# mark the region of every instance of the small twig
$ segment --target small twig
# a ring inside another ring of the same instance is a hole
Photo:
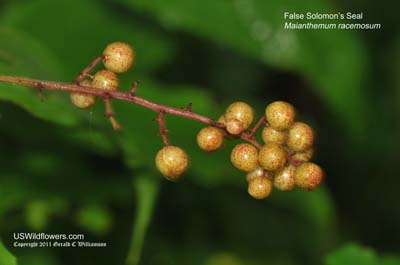
[[[159,134],[161,137],[165,146],[168,146],[169,144],[169,143],[168,139],[166,135],[168,133],[168,129],[167,131],[164,120],[165,113],[162,111],[160,111],[158,117],[154,120],[156,120],[159,126]]]
[[[137,90],[139,83],[140,85],[140,80],[136,80],[132,85],[129,92],[130,94],[130,95],[134,96],[136,94],[136,90]]]
[[[256,148],[261,149],[262,147],[262,146],[258,141],[254,139],[254,137],[247,133],[242,132],[239,136],[240,136],[240,138],[254,145]]]
[[[120,125],[115,118],[114,115],[111,103],[110,98],[109,96],[104,96],[103,99],[105,106],[105,115],[109,120],[114,130],[117,131],[121,130],[121,126]]]
[[[79,85],[82,80],[86,77],[88,76],[92,78],[92,77],[94,77],[89,74],[92,69],[99,63],[103,60],[103,56],[99,56],[99,57],[94,58],[90,64],[79,74],[75,81],[75,83]]]
[[[257,131],[261,125],[266,124],[266,119],[264,114],[258,121],[253,128],[251,128],[248,134],[249,137],[254,138],[254,136]]]
[[[192,103],[190,103],[184,108],[183,109],[187,111],[192,112]]]
[[[42,91],[43,86],[42,86],[40,82],[36,83],[34,87],[41,102],[44,102],[44,97]]]

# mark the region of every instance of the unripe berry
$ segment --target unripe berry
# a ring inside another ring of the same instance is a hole
[[[281,168],[286,164],[287,158],[287,154],[285,150],[279,145],[275,143],[270,143],[265,145],[261,148],[261,149],[259,153],[259,162],[261,166],[262,167],[266,170],[271,171],[275,171]]]
[[[268,197],[271,193],[272,189],[272,182],[268,179],[265,177],[260,177],[253,179],[248,185],[248,192],[253,198],[258,199],[264,199]]]
[[[266,118],[270,126],[271,126],[275,129],[280,130],[284,130],[289,128],[293,123],[295,119],[296,113],[294,107],[290,104],[286,102],[282,101],[275,101],[267,106],[265,112]]]
[[[294,177],[295,167],[291,165],[289,165],[276,172],[274,179],[274,187],[275,187],[279,190],[284,191],[288,191],[293,189],[295,185]]]
[[[262,132],[262,138],[265,143],[271,143],[271,142],[279,144],[283,144],[286,142],[288,133],[286,132],[288,131],[279,131],[269,126],[264,128]]]
[[[175,146],[164,146],[157,154],[155,160],[156,166],[159,171],[169,180],[175,181],[179,179],[182,174],[187,170],[188,166],[188,157],[185,151],[179,147]]]
[[[291,157],[291,160],[296,163],[306,162],[310,160],[313,156],[314,152],[313,148],[311,148],[303,152],[298,152],[294,153]]]
[[[227,121],[234,119],[235,119],[241,122],[243,127],[243,130],[248,129],[251,124],[252,123],[254,118],[254,114],[253,110],[247,103],[243,102],[235,102],[228,106],[228,107],[225,114],[225,117]]]
[[[221,129],[216,128],[209,126],[211,127],[206,127],[201,129],[197,135],[197,142],[200,148],[208,152],[216,150],[221,147],[223,143],[224,135]]]
[[[293,124],[293,125],[289,130],[289,132],[287,142],[288,147],[294,151],[295,151],[299,152],[304,151],[312,147],[314,140],[314,134],[312,128],[308,125],[302,122],[297,122]]]
[[[91,107],[95,103],[96,99],[96,96],[88,94],[80,93],[76,92],[72,92],[70,95],[71,102],[76,106],[83,109]],[[91,83],[89,80],[85,80],[80,83],[81,86],[91,87]]]
[[[99,89],[110,91],[115,91],[117,90],[119,86],[119,82],[118,78],[116,74],[109,70],[100,70],[95,74],[93,79],[92,82],[92,86]]]
[[[226,128],[227,132],[233,135],[239,135],[244,129],[242,122],[236,119],[231,119],[226,121]]]
[[[240,170],[247,172],[253,171],[259,166],[258,163],[258,152],[257,148],[250,144],[244,143],[235,146],[231,153],[231,161],[234,166]]]
[[[104,55],[103,62],[105,67],[109,70],[115,73],[122,73],[127,71],[131,67],[133,63],[135,58],[135,54],[133,48],[129,44],[121,42],[115,42],[108,45],[103,52],[103,57]]]
[[[308,190],[312,190],[318,186],[321,182],[323,179],[324,174],[321,168],[316,164],[309,162],[305,162],[296,168],[294,175],[295,182],[297,186],[303,189]]]

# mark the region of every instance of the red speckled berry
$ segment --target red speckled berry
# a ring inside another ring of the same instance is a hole
[[[294,174],[294,177],[296,185],[301,188],[307,190],[312,190],[318,186],[322,181],[324,176],[324,174],[321,168],[316,164],[309,162],[305,162],[297,167]]]
[[[188,157],[185,151],[179,147],[175,146],[164,146],[157,154],[155,160],[156,166],[159,171],[169,180],[175,181],[179,179],[182,174],[187,170],[188,166]]]
[[[103,62],[105,67],[109,70],[115,73],[122,73],[127,71],[132,65],[134,63],[135,55],[133,48],[129,44],[121,42],[115,42],[108,45],[103,52]]]
[[[117,75],[111,71],[109,70],[100,70],[95,74],[93,79],[92,82],[92,87],[100,89],[110,91],[114,91],[118,90],[119,85],[119,81]]]
[[[230,120],[235,119],[241,122],[243,127],[243,130],[247,129],[250,126],[253,121],[254,117],[254,113],[252,108],[247,103],[243,102],[235,102],[228,106],[228,107],[225,114],[226,120]]]
[[[274,187],[282,191],[288,191],[293,189],[295,185],[294,177],[295,167],[291,165],[290,165],[283,168],[275,173],[274,182]]]
[[[268,179],[265,177],[258,177],[249,182],[248,185],[248,192],[253,198],[258,199],[264,199],[268,197],[271,194],[272,190],[272,182]]]
[[[204,150],[210,152],[216,150],[222,146],[224,137],[223,133],[220,129],[213,127],[209,126],[211,127],[206,127],[200,130],[198,134],[197,135],[197,142],[199,147]]]
[[[284,130],[289,128],[293,123],[295,119],[296,113],[294,107],[289,103],[282,101],[275,101],[267,106],[265,112],[266,118],[270,126],[277,130]]]
[[[266,170],[271,171],[275,171],[283,167],[285,164],[287,160],[287,154],[285,150],[279,145],[275,143],[270,143],[265,145],[261,148],[261,149],[259,153],[259,162],[261,166],[262,167]]]
[[[258,152],[257,148],[250,144],[244,143],[235,146],[231,153],[231,161],[234,166],[240,170],[247,172],[254,171],[258,166]]]
[[[286,142],[288,133],[286,132],[288,131],[279,131],[269,126],[264,128],[262,132],[262,138],[265,143],[272,143],[283,144]]]
[[[314,134],[312,128],[308,125],[302,122],[297,122],[293,124],[293,126],[289,129],[289,133],[287,141],[287,146],[294,151],[299,152],[304,151],[312,147],[314,140]]]

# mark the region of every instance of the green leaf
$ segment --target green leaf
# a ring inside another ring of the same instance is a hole
[[[17,260],[6,248],[0,240],[0,264],[5,265],[17,265]]]
[[[145,237],[151,218],[158,193],[159,187],[159,179],[148,175],[142,175],[134,177],[133,186],[136,193],[137,205],[136,215],[133,227],[129,251],[126,261],[126,265],[135,265],[139,264],[140,257]]]
[[[175,0],[168,1],[126,0],[119,0],[137,12],[146,12],[170,30],[181,30],[213,41],[219,45],[225,46],[275,67],[285,70],[295,71],[301,74],[311,83],[328,107],[341,118],[349,130],[358,136],[362,136],[367,123],[367,99],[363,87],[362,78],[365,73],[366,55],[363,45],[351,31],[295,30],[284,29],[284,12],[309,12],[332,13],[336,12],[328,0],[319,0],[308,3],[300,3],[295,0],[277,0],[269,1],[257,0],[215,1],[211,0],[197,1]]]
[[[65,67],[64,77],[73,80],[78,73],[96,56],[100,55],[108,43],[115,41],[123,41],[132,44],[136,51],[135,73],[147,71],[155,68],[169,60],[173,54],[175,47],[163,32],[155,32],[152,27],[136,21],[134,16],[126,15],[112,3],[93,1],[62,1],[40,0],[31,2],[23,2],[16,4],[10,4],[3,12],[1,19],[1,24],[22,30],[33,35],[52,49],[54,53],[58,55]]]
[[[61,67],[50,51],[44,48],[42,44],[31,37],[27,35],[8,28],[0,27],[0,58],[2,57],[3,61],[0,60],[0,74],[20,75],[37,78],[56,79],[60,76]],[[24,108],[37,117],[59,124],[67,126],[75,125],[82,119],[76,110],[72,110],[68,97],[65,93],[45,93],[46,102],[41,102],[35,90],[34,89],[11,84],[0,83],[0,99],[4,99],[12,102]]]
[[[328,265],[352,265],[357,264],[370,265],[374,265],[378,264],[378,259],[375,253],[372,249],[361,247],[355,244],[348,244],[327,257],[325,264]]]

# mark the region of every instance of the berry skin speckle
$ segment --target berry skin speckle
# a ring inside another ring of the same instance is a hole
[[[214,151],[218,149],[222,146],[224,138],[224,135],[221,129],[216,128],[209,126],[211,127],[206,127],[200,130],[198,134],[197,135],[197,141],[198,145],[201,149],[206,151],[209,152]]]
[[[110,91],[114,91],[118,90],[119,85],[119,81],[117,75],[111,71],[107,70],[101,70],[97,72],[96,73],[92,81],[92,86],[99,89]]]
[[[189,162],[188,157],[185,151],[179,147],[175,146],[165,146],[158,152],[155,159],[156,167],[168,180],[175,181],[179,179],[183,173],[187,170]]]
[[[257,148],[250,144],[244,143],[235,146],[231,153],[231,161],[234,166],[240,170],[247,172],[249,172],[253,171],[259,166],[258,161],[258,152]]]
[[[294,151],[299,152],[305,151],[310,148],[312,147],[314,140],[314,135],[313,131],[311,127],[305,123],[301,122],[297,122],[293,124],[293,126],[289,129],[289,133],[287,141],[287,146]]]
[[[289,128],[293,123],[295,119],[296,113],[294,107],[289,103],[282,101],[275,101],[267,106],[265,112],[266,118],[270,126],[277,130],[285,130]]]
[[[115,42],[108,45],[103,52],[103,62],[105,67],[109,70],[115,73],[121,73],[125,72],[130,69],[134,62],[135,57],[135,53],[133,49],[129,44],[121,42]]]
[[[272,191],[272,182],[268,179],[265,177],[258,177],[254,179],[248,184],[248,191],[249,195],[256,199],[260,199],[259,200],[267,198],[271,193]]]
[[[262,167],[266,170],[271,171],[275,171],[283,167],[285,164],[287,160],[287,152],[279,145],[275,143],[271,143],[264,145],[261,149],[259,153],[259,162],[261,166]]]
[[[301,188],[309,191],[315,189],[322,182],[324,175],[324,174],[321,168],[316,164],[309,162],[305,162],[296,168],[294,175],[295,182],[297,186]]]

